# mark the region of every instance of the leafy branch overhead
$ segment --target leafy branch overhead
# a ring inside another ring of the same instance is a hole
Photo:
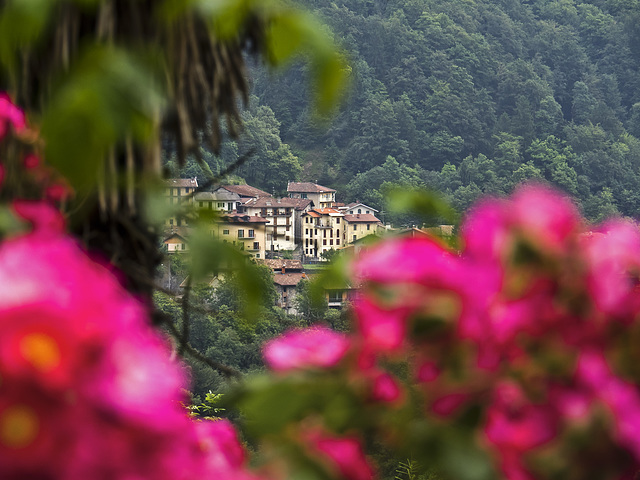
[[[316,106],[320,113],[326,113],[336,105],[346,78],[346,64],[328,36],[306,13],[273,1],[232,0],[213,2],[207,0],[175,1],[146,0],[134,2],[110,0],[8,0],[0,10],[0,84],[14,94],[18,102],[33,113],[42,114],[46,159],[73,183],[74,188],[84,190],[92,186],[104,161],[113,151],[124,150],[126,142],[135,142],[141,150],[140,154],[132,148],[138,170],[158,174],[160,170],[160,131],[173,136],[181,160],[189,153],[198,154],[199,143],[206,140],[215,151],[219,148],[223,129],[219,121],[224,117],[225,129],[234,137],[240,130],[239,101],[248,102],[248,81],[245,69],[245,51],[258,56],[274,66],[282,65],[300,53],[307,57],[314,75]]]

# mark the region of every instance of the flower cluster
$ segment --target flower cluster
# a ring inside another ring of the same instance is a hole
[[[637,320],[640,310],[640,230],[633,222],[616,220],[591,229],[569,199],[543,185],[524,185],[508,199],[486,199],[471,209],[461,227],[461,250],[455,253],[431,237],[386,239],[363,253],[351,264],[355,282],[364,285],[354,305],[355,331],[348,337],[335,333],[332,346],[330,334],[320,329],[303,334],[289,335],[267,346],[265,353],[268,364],[275,346],[280,350],[304,347],[289,363],[288,369],[328,368],[351,370],[350,376],[370,383],[370,401],[386,403],[391,407],[409,401],[408,391],[419,388],[424,419],[452,424],[469,412],[480,409],[480,420],[466,433],[492,457],[497,468],[508,479],[546,478],[575,475],[593,461],[599,464],[608,478],[625,478],[640,468],[640,372],[638,368],[640,330]],[[384,367],[400,359],[409,359],[410,382],[403,382]],[[282,372],[282,364],[272,364]]]
[[[245,453],[231,424],[225,420],[197,422],[189,419],[183,405],[187,376],[183,366],[173,358],[167,339],[151,327],[145,307],[124,290],[111,270],[91,259],[65,231],[64,218],[52,205],[41,201],[15,200],[11,206],[16,216],[31,224],[30,230],[4,239],[0,245],[0,277],[3,287],[0,293],[0,478],[67,480],[95,478],[116,479],[167,479],[234,478],[249,480],[258,478],[247,470]],[[25,129],[24,115],[4,96],[0,96],[0,138]],[[23,166],[27,171],[41,166],[28,157]]]

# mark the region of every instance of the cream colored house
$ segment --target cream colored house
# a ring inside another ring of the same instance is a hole
[[[345,226],[344,215],[336,209],[328,208],[316,208],[302,214],[302,246],[304,254],[307,256],[321,259],[324,252],[334,249],[341,248],[345,243]]]
[[[372,214],[362,213],[364,214],[344,214],[344,222],[345,238],[347,243],[351,243],[371,234],[376,234],[379,227],[383,227],[379,219]]]
[[[216,221],[211,227],[212,234],[216,236],[224,242],[232,243],[250,255],[254,258],[261,259],[265,259],[266,237],[266,226],[268,222],[265,218],[232,212],[221,216],[220,220]]]
[[[193,200],[192,194],[198,187],[197,177],[185,179],[179,178],[168,179],[164,181],[164,192],[167,204],[176,208],[182,205],[192,204]],[[172,215],[166,219],[165,226],[170,228],[177,227],[186,226],[188,223],[185,217],[178,215]]]
[[[296,243],[300,241],[301,221],[302,214],[310,209],[311,204],[311,200],[295,198],[285,198],[263,197],[247,200],[243,208],[244,212],[251,216],[259,216],[268,219],[267,230],[267,250],[275,251],[282,250],[292,250],[296,248]]]
[[[295,198],[308,199],[312,200],[314,208],[326,208],[333,207],[336,202],[335,198],[336,190],[309,182],[289,182],[287,190],[290,198]]]

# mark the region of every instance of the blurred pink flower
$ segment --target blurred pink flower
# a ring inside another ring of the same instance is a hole
[[[303,436],[312,453],[318,455],[323,461],[327,463],[330,470],[335,470],[339,477],[348,480],[370,480],[374,478],[375,474],[374,470],[369,461],[366,457],[360,442],[356,436],[346,436],[340,437],[329,434],[316,429],[304,432]]]
[[[283,372],[297,369],[316,368],[314,367],[325,368],[336,366],[344,356],[349,348],[350,342],[346,336],[323,326],[318,326],[307,329],[294,329],[277,338],[266,343],[263,349],[263,355],[268,366],[274,370]]]
[[[640,233],[638,225],[630,222],[617,220],[606,224],[597,232],[582,236],[582,248],[587,259],[588,273],[587,277],[589,292],[598,310],[603,313],[621,319],[632,320],[640,311],[640,292],[638,288],[640,272]]]
[[[410,306],[405,306],[386,308],[380,306],[370,296],[360,296],[354,303],[355,322],[364,345],[366,349],[372,352],[397,352],[401,350],[404,344],[407,330],[408,318],[414,309]]]
[[[26,122],[24,112],[14,104],[6,93],[0,91],[0,141],[4,138],[11,127],[18,133],[26,128]]]
[[[396,403],[401,401],[404,397],[404,392],[401,387],[396,378],[387,372],[380,371],[373,376],[372,383],[371,400],[378,402],[389,403]]]
[[[507,381],[503,381],[494,389],[494,398],[487,410],[484,432],[488,440],[497,447],[499,452],[519,452],[523,453],[548,443],[556,437],[558,429],[558,420],[553,408],[547,405],[533,404],[526,398],[519,386]]]

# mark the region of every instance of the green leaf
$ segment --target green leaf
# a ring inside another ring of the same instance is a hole
[[[130,136],[139,142],[147,141],[153,130],[153,117],[164,105],[164,97],[156,80],[160,75],[154,71],[148,57],[132,54],[117,47],[91,47],[84,52],[66,75],[62,78],[44,112],[42,123],[42,135],[45,141],[45,155],[49,163],[53,166],[80,192],[88,191],[94,186],[106,154],[112,146]]]
[[[390,191],[388,201],[390,210],[397,213],[406,212],[411,212],[417,214],[427,223],[432,222],[435,220],[441,221],[443,220],[456,225],[459,221],[459,214],[439,195],[434,192],[416,189],[397,188]]]

